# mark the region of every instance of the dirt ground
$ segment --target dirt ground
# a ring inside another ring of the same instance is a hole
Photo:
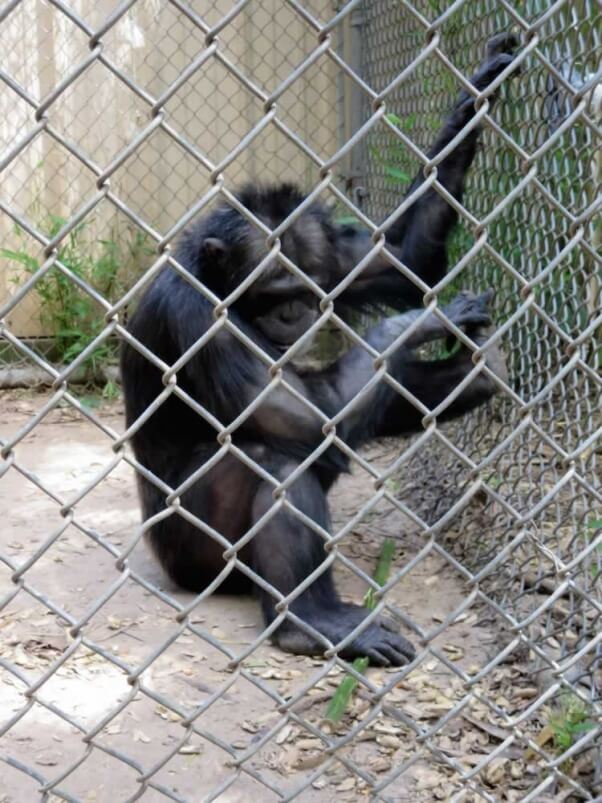
[[[458,773],[480,768],[489,752],[500,751],[478,771],[474,782],[494,800],[519,800],[536,782],[538,770],[518,744],[500,748],[511,732],[478,695],[516,712],[528,706],[538,691],[517,663],[500,665],[468,692],[460,673],[477,674],[500,649],[501,627],[492,611],[473,603],[461,609],[470,592],[461,574],[433,550],[402,577],[390,594],[391,605],[415,624],[417,632],[404,631],[420,649],[423,661],[407,676],[396,670],[369,669],[368,688],[358,693],[340,725],[333,727],[324,721],[325,707],[343,674],[335,666],[325,677],[323,660],[285,655],[265,641],[233,671],[225,654],[203,638],[204,634],[239,656],[263,629],[255,600],[214,595],[196,606],[186,629],[176,621],[177,611],[140,582],[165,590],[185,606],[194,598],[170,585],[143,544],[137,545],[129,560],[130,574],[122,572],[109,548],[124,550],[136,533],[139,515],[133,472],[122,459],[89,494],[80,495],[114,461],[110,437],[64,403],[41,420],[14,449],[17,466],[35,475],[51,496],[11,464],[0,478],[0,554],[6,554],[14,567],[0,563],[0,753],[13,764],[0,763],[0,802],[9,803],[62,799],[112,803],[134,799],[239,802],[280,800],[305,784],[300,801],[361,800],[382,787],[381,799],[393,801],[451,800],[464,787]],[[343,546],[343,553],[371,575],[384,535],[400,539],[394,569],[406,567],[425,545],[407,519],[393,507],[379,506],[353,528]],[[50,395],[10,393],[0,397],[0,437],[5,443],[41,409]],[[348,522],[372,491],[367,475],[357,470],[334,488],[331,501],[335,529]],[[339,562],[335,577],[346,598],[359,601],[367,589],[360,579]],[[119,433],[123,428],[121,405],[113,402],[92,410],[106,426]],[[375,466],[388,465],[400,448],[398,443],[377,443],[367,455]],[[15,584],[10,576],[53,536],[54,541]],[[289,718],[277,707],[306,689]],[[57,779],[61,797],[44,797],[38,789]],[[59,613],[80,624],[82,637],[73,639]],[[326,742],[344,738],[349,740],[331,756]],[[455,611],[457,617],[435,638],[434,631]],[[75,523],[59,511],[72,506]],[[452,711],[454,715],[436,730],[437,723]],[[461,800],[486,799],[468,792]],[[98,611],[94,603],[104,595],[105,601]],[[34,682],[34,693],[23,693]]]

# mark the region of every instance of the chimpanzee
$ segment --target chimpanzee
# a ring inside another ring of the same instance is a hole
[[[269,369],[319,317],[318,299],[310,287],[276,258],[223,310],[218,313],[194,280],[224,300],[269,253],[264,235],[230,204],[215,209],[184,233],[175,252],[176,261],[194,278],[192,284],[177,268],[167,267],[149,285],[128,327],[132,340],[123,344],[122,369],[127,421],[136,458],[148,472],[138,478],[144,520],[154,519],[149,529],[150,542],[167,573],[180,586],[198,592],[210,586],[229,593],[257,589],[267,624],[274,623],[282,596],[287,597],[286,616],[271,636],[285,650],[306,654],[320,653],[346,639],[338,653],[344,657],[366,656],[374,663],[400,665],[414,656],[413,646],[381,619],[374,618],[349,637],[368,615],[366,608],[342,602],[334,588],[328,549],[329,516],[326,495],[335,479],[349,467],[344,450],[325,442],[324,424],[356,399],[336,424],[336,436],[354,449],[373,437],[420,431],[423,414],[385,379],[376,380],[375,356],[357,344],[326,369],[308,371],[285,359],[276,372]],[[471,350],[463,346],[447,359],[421,360],[415,347],[450,333],[435,314],[416,309],[387,318],[364,335],[368,344],[381,353],[422,314],[426,316],[404,343],[387,356],[387,373],[431,410],[441,404],[474,367]],[[330,292],[372,248],[370,236],[349,225],[339,225],[318,201],[309,204],[280,235],[281,252],[323,290]],[[453,209],[436,191],[429,187],[386,232],[389,254],[431,286],[446,272],[446,238],[457,217]],[[379,253],[337,298],[337,308],[419,307],[421,294],[392,262]],[[273,230],[304,201],[304,196],[292,185],[248,188],[237,197],[240,203]],[[442,311],[480,346],[487,340],[489,292],[479,297],[463,292]],[[465,175],[474,157],[478,133],[475,126],[438,165],[438,180],[454,198],[461,199]],[[489,41],[485,61],[471,80],[476,89],[483,90],[511,63],[517,43],[512,35],[502,34]],[[483,370],[449,404],[439,418],[458,416],[489,398],[497,388]],[[473,97],[463,91],[430,152],[432,158],[474,117]],[[505,364],[493,346],[486,357],[491,371],[503,378]],[[288,479],[309,456],[308,464],[290,484],[274,493],[275,485]],[[177,384],[164,371],[177,363]],[[176,502],[170,513],[166,501],[172,488]],[[216,437],[219,428],[237,422],[231,431]],[[419,174],[409,192],[419,188],[425,177]]]

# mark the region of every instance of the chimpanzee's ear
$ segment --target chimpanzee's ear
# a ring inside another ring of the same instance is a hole
[[[209,260],[213,262],[220,262],[226,253],[227,248],[225,242],[219,238],[211,237],[204,238],[202,245],[202,254]]]

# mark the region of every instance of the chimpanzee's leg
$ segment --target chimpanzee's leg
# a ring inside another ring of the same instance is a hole
[[[323,569],[310,586],[290,603],[289,607],[292,612],[335,645],[355,629],[368,614],[367,609],[341,602],[334,587],[330,566],[325,565],[328,555],[323,537],[290,511],[282,508],[262,526],[251,542],[252,566],[257,573],[283,595],[288,595],[324,564]],[[414,658],[413,646],[401,636],[391,630],[385,621],[375,620],[369,624],[339,653],[347,659],[366,655],[372,663],[400,665]],[[287,499],[325,531],[329,531],[328,512],[325,495],[319,482],[309,468],[287,492]],[[325,644],[295,624],[287,620],[275,631],[274,640],[283,650],[302,654],[322,654],[326,648]],[[259,520],[274,504],[271,486],[264,484],[258,489],[253,506],[253,521]],[[265,619],[269,623],[275,619],[277,597],[261,588],[259,592]],[[289,462],[285,462],[277,473],[282,479],[296,467]]]
[[[207,524],[229,542],[235,544],[274,505],[273,488],[234,456],[227,455],[182,494],[181,507]],[[246,543],[229,555],[249,567],[282,595],[290,594],[327,560],[325,540],[290,511],[282,508]],[[178,585],[196,592],[204,590],[228,565],[223,556],[229,546],[206,533],[177,512],[155,523],[149,535],[150,541],[163,567]],[[349,634],[368,614],[367,609],[341,602],[334,586],[331,567],[327,565],[306,590],[289,604],[290,610],[335,645]],[[401,664],[412,658],[414,653],[411,644],[379,620],[369,624],[340,654],[348,659],[365,654],[375,664]],[[330,524],[325,493],[312,470],[308,468],[287,492],[287,499],[326,533]],[[287,619],[275,632],[274,641],[284,650],[304,654],[322,654],[326,645]],[[216,590],[230,593],[256,591],[260,598],[265,619],[268,624],[274,620],[277,599],[244,572],[234,569]],[[296,467],[289,458],[276,454],[260,443],[240,447],[276,479],[282,480]],[[144,517],[148,518],[165,510],[165,500],[145,479],[141,486]],[[170,482],[174,488],[202,466],[208,455],[199,454],[182,463]]]
[[[249,527],[251,506],[258,481],[256,476],[240,461],[228,455],[197,480],[182,494],[179,505],[175,505],[173,515],[158,518],[146,536],[156,556],[169,577],[180,587],[195,592],[203,591],[226,567],[223,555],[227,548],[227,541],[237,541]],[[165,471],[165,480],[175,489],[201,468],[212,455],[211,447],[203,446],[187,455],[174,453],[169,460],[170,469]],[[138,482],[144,521],[167,511],[165,496],[147,480],[139,475]],[[227,574],[216,591],[226,593],[250,593],[253,583],[242,573],[235,570]],[[224,538],[214,537],[179,512],[181,509],[206,524]],[[254,457],[257,450],[250,449]]]

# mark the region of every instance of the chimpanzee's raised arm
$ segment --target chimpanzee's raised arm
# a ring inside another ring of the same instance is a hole
[[[417,198],[403,215],[391,225],[386,233],[388,250],[431,287],[443,277],[447,269],[446,240],[457,218],[457,213],[436,189],[430,188]],[[420,301],[421,293],[413,282],[406,278],[383,257],[378,254],[340,299],[352,305],[383,301],[390,305],[402,308],[413,305]],[[456,200],[461,200],[466,175],[475,155],[480,126],[474,126],[437,166],[437,180]],[[514,34],[501,33],[489,40],[484,61],[470,81],[481,92],[512,62],[518,41]],[[432,158],[442,151],[475,115],[474,98],[463,89],[427,155]],[[373,245],[369,235],[350,226],[339,228],[340,278],[346,275],[366,254]],[[425,180],[422,168],[411,185],[406,197],[412,195]]]

